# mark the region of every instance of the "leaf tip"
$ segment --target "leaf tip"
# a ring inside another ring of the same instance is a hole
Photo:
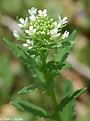
[[[84,91],[87,91],[87,87],[83,88],[86,90]]]

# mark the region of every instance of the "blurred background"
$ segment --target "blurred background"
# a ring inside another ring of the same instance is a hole
[[[18,110],[13,106],[9,104],[10,101],[20,99],[30,101],[41,106],[47,108],[49,111],[51,107],[50,100],[45,94],[43,94],[39,91],[32,91],[31,93],[23,94],[17,94],[17,93],[23,86],[27,86],[35,81],[32,77],[30,69],[24,64],[22,60],[18,59],[11,51],[3,41],[3,38],[6,38],[13,42],[17,43],[12,33],[13,30],[18,30],[19,33],[20,31],[16,22],[16,16],[25,18],[25,17],[29,15],[27,11],[29,9],[34,6],[35,7],[42,10],[46,8],[50,17],[52,17],[56,20],[58,19],[58,15],[68,16],[68,25],[63,29],[70,31],[70,34],[73,30],[77,30],[77,34],[76,39],[80,40],[74,45],[70,54],[68,58],[67,59],[68,62],[72,63],[72,69],[67,70],[61,73],[59,77],[56,78],[56,89],[58,100],[62,95],[63,89],[64,87],[65,79],[70,78],[72,81],[72,83],[75,91],[76,90],[87,86],[88,88],[87,92],[77,99],[75,108],[76,116],[75,121],[90,121],[90,0],[0,0],[0,118],[2,118],[2,121],[6,117],[13,118],[13,121],[17,120],[14,118],[18,118],[18,121],[22,119],[24,121],[49,121],[51,120],[35,117],[30,113],[24,112]]]

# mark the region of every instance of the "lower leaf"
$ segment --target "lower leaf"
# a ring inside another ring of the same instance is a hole
[[[21,109],[21,110],[33,113],[35,115],[39,116],[40,117],[49,118],[53,119],[53,114],[52,114],[48,112],[44,109],[31,103],[29,103],[25,101],[14,101],[10,102],[10,103],[19,109]]]
[[[74,99],[78,98],[78,97],[84,93],[87,89],[88,88],[84,88],[76,91],[71,95],[69,95],[64,98],[63,99],[60,103],[58,107],[58,110],[61,111],[62,111],[65,106],[71,101]]]

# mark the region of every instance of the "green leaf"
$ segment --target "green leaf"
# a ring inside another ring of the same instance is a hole
[[[27,57],[29,61],[29,65],[31,66],[33,73],[33,77],[37,79],[41,82],[46,82],[44,75],[41,71],[41,64],[39,64],[36,60],[35,62],[35,58],[31,58],[28,54]],[[30,52],[28,53],[32,55],[36,53],[34,52],[36,52],[37,57],[39,53],[34,50],[29,50],[27,51],[26,49],[26,52]],[[20,46],[17,47],[23,52],[25,52],[25,48],[24,48]]]
[[[73,86],[71,82],[72,81],[68,79],[67,81],[66,79],[66,85],[64,91],[64,97],[65,97],[72,94],[74,91]]]
[[[45,66],[44,64],[43,70],[47,70],[47,69],[51,71],[52,70],[59,70],[63,67],[61,66],[64,66],[64,63],[62,63],[55,61],[49,61]]]
[[[68,55],[72,47],[72,43],[73,44],[77,41],[74,41],[76,35],[76,31],[73,31],[71,35],[63,42],[62,42],[61,46],[57,51],[56,56],[54,58],[55,61],[59,61],[64,62]]]
[[[55,70],[53,71],[58,70],[64,70],[72,67],[70,63],[69,65],[69,63],[65,61],[61,63],[56,61],[50,61],[45,65],[43,66],[42,71],[45,70],[43,71],[48,70],[50,71]],[[52,72],[47,72],[50,73]],[[57,76],[57,73],[56,74]]]
[[[62,121],[72,121],[72,120],[74,116],[74,110],[75,100],[70,101],[66,106],[65,106],[61,112],[60,111]],[[64,92],[64,97],[65,97],[73,93],[74,91],[73,86],[70,80],[67,80],[66,82],[66,86]]]
[[[75,99],[85,92],[86,90],[86,88],[81,89],[74,92],[72,84],[70,80],[67,80],[66,83],[66,87],[64,93],[64,97],[62,101],[60,103],[58,107],[58,111],[60,111],[60,113],[62,121],[72,121],[74,117],[74,113]]]
[[[21,89],[18,93],[23,93],[30,92],[32,90],[38,89],[42,89],[46,88],[46,83],[41,82],[43,83],[38,83],[32,84]]]
[[[20,46],[16,46],[21,50],[23,50],[23,52],[25,52],[29,54],[30,55],[34,55],[36,56],[40,55],[40,52],[35,49],[37,48],[33,49],[35,48],[29,49],[23,46],[19,45]]]
[[[46,82],[46,80],[43,73],[37,69],[35,68],[32,69],[33,73],[33,77],[37,79],[41,82]]]
[[[63,65],[61,69],[59,70],[64,70],[68,69],[72,67],[72,65],[65,61],[64,63],[63,61]]]
[[[21,51],[21,48],[17,47],[16,45],[4,38],[4,40],[6,43],[11,49],[18,57],[23,59],[23,60],[29,64],[33,72],[35,78],[42,82],[45,82],[45,80],[44,76],[42,72],[40,72],[40,65],[37,65],[39,64],[35,61],[36,60],[30,57],[30,56],[25,53],[24,52],[23,48]]]
[[[16,45],[4,38],[3,40],[4,40],[6,44],[10,47],[11,51],[12,49],[13,51],[19,58],[24,58],[22,59],[27,60],[27,58],[25,54],[19,49],[18,49]]]
[[[10,48],[17,56],[17,57],[21,58],[31,66],[31,68],[39,68],[37,69],[41,68],[39,66],[34,59],[24,53],[24,51],[23,51],[16,46],[16,45],[4,38],[4,40],[6,43]]]
[[[71,45],[67,45],[69,46],[62,47],[58,49],[55,57],[54,58],[55,62],[56,61],[62,62],[65,61],[65,60],[67,57],[71,49]]]
[[[39,83],[32,84],[21,89],[18,93],[22,93],[20,94],[30,92],[33,90],[38,89],[43,89],[41,90],[46,91],[50,89],[54,86],[53,83],[49,83],[49,84],[42,82],[37,82]]]
[[[74,41],[76,34],[76,30],[74,30],[68,38],[63,42],[62,42],[61,46],[57,51],[56,56],[54,58],[55,61],[61,61],[61,62],[65,61],[65,60],[67,57],[72,47],[72,43],[73,45],[76,41],[75,39]]]
[[[52,120],[53,116],[52,114],[48,112],[44,109],[29,102],[29,103],[25,101],[14,101],[10,102],[10,103],[19,109],[21,109],[21,110],[33,113],[35,115],[40,116],[38,117],[51,118]]]
[[[58,110],[62,111],[65,106],[71,101],[74,99],[75,99],[84,93],[87,89],[88,88],[84,88],[79,90],[78,90],[73,93],[74,94],[69,95],[64,98],[63,98],[58,107]]]

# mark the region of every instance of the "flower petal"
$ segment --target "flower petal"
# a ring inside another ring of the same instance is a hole
[[[30,13],[28,14],[32,15],[36,14],[37,10],[37,9],[33,7],[27,11]]]
[[[28,44],[31,43],[31,42],[28,38],[26,41]]]
[[[24,43],[23,46],[27,47],[30,46],[26,43]]]
[[[37,20],[36,19],[35,15],[31,15],[29,18],[31,19],[29,20],[35,21],[33,20]]]
[[[25,22],[23,18],[20,18],[19,21],[23,24]]]
[[[15,29],[13,32],[14,37],[18,39],[19,37],[19,35]]]

